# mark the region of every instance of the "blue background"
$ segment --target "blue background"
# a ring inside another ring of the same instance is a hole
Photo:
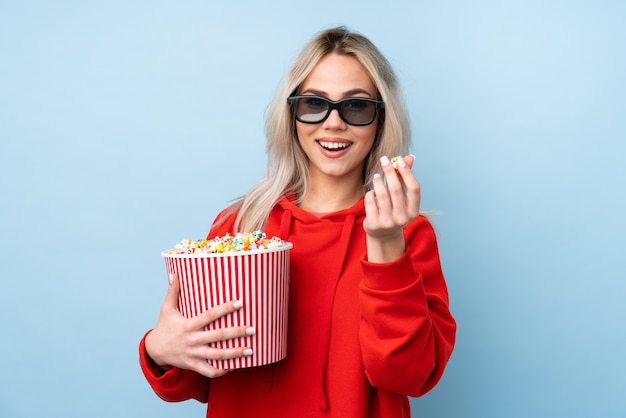
[[[137,365],[137,342],[154,324],[167,287],[160,251],[183,238],[203,238],[217,212],[258,180],[265,171],[263,123],[265,110],[290,62],[308,39],[318,31],[342,23],[371,37],[393,64],[401,80],[411,114],[417,160],[414,170],[423,186],[423,209],[441,212],[434,220],[458,329],[458,343],[443,380],[430,394],[412,401],[415,417],[626,417],[626,326],[624,243],[626,104],[626,2],[616,0],[418,1],[213,2],[209,1],[0,1],[0,269],[0,417],[204,417],[199,403],[166,404],[153,395]]]

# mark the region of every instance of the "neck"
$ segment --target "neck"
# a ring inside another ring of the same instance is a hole
[[[323,178],[311,178],[310,187],[306,195],[302,197],[300,207],[305,210],[316,213],[328,213],[346,209],[354,205],[363,195],[363,186],[360,178],[354,179],[344,177],[340,178],[324,176]]]

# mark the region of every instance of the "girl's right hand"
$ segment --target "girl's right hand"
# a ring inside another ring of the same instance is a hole
[[[174,367],[191,370],[210,378],[214,378],[226,374],[228,370],[216,369],[209,364],[207,360],[222,360],[248,356],[252,354],[252,350],[244,347],[240,348],[223,349],[213,348],[209,344],[220,341],[249,336],[255,333],[254,328],[245,326],[225,328],[217,330],[207,330],[206,326],[216,320],[242,308],[241,302],[235,301],[216,306],[193,318],[184,318],[178,308],[179,289],[180,285],[177,277],[173,274],[170,278],[170,285],[155,328],[147,336],[145,342],[146,351],[152,360],[164,370]]]

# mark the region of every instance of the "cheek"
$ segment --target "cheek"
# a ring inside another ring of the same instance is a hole
[[[374,124],[367,126],[367,128],[362,131],[359,136],[362,142],[365,143],[369,144],[370,148],[372,147],[375,141],[377,133],[377,126]]]
[[[302,144],[302,142],[312,137],[316,129],[314,125],[306,125],[308,124],[297,123],[296,126],[296,134],[300,143]]]

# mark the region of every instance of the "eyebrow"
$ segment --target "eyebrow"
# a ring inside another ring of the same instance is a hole
[[[365,94],[369,96],[369,97],[373,97],[371,93],[368,91],[364,89],[360,88],[356,88],[356,89],[349,90],[343,93],[342,96],[345,97],[351,97],[357,94]],[[315,95],[326,97],[327,97],[327,92],[326,92],[312,88],[309,88],[300,93],[311,93]]]

